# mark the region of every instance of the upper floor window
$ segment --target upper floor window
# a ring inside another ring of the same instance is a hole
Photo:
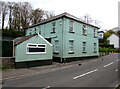
[[[83,35],[85,35],[86,37],[87,33],[87,29],[86,25],[83,25],[82,29],[83,31]]]
[[[29,54],[39,54],[46,53],[46,44],[35,44],[29,43],[28,42],[27,47],[26,53]]]
[[[41,34],[41,26],[38,27],[39,31],[39,34]]]
[[[94,29],[94,37],[97,37],[98,36],[97,29]]]
[[[31,32],[28,34],[31,35]]]
[[[39,34],[41,34],[41,31],[39,31]]]
[[[69,25],[69,32],[74,32],[74,21],[70,20]]]
[[[37,33],[37,29],[35,27],[35,35]]]
[[[55,33],[56,27],[56,23],[54,22],[52,22],[52,32],[50,33]]]

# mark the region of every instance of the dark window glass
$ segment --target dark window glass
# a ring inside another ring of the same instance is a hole
[[[27,46],[36,47],[36,45],[35,45],[29,45]]]
[[[38,47],[45,47],[45,45],[38,45]]]
[[[29,52],[45,52],[45,48],[29,48]]]

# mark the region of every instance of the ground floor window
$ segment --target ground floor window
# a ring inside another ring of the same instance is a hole
[[[59,53],[59,40],[55,40],[54,51],[54,53]]]
[[[85,53],[86,53],[86,42],[83,42],[83,48],[82,52]]]
[[[94,43],[94,53],[98,52],[97,51],[97,45],[98,44]]]
[[[38,44],[28,43],[27,45],[27,49],[26,53],[29,54],[39,54],[46,53],[46,44]]]
[[[74,40],[69,40],[69,53],[74,53]]]

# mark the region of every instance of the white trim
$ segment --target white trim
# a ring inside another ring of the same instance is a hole
[[[74,52],[74,40],[70,40],[69,38],[69,52]],[[73,44],[72,46],[70,43],[71,41]],[[71,49],[72,47],[72,51]]]
[[[46,54],[46,47],[47,49],[46,44],[41,44],[31,43],[27,43],[26,50],[26,54]],[[28,48],[45,48],[45,52],[28,52]],[[36,45],[36,47],[31,47],[27,45]],[[45,47],[38,47],[38,45],[45,45]]]
[[[69,53],[73,53],[75,51],[69,51]]]
[[[74,32],[74,22],[75,21],[71,20],[69,22],[69,32]],[[72,31],[70,30],[71,26],[73,28]],[[71,24],[72,21],[72,26]]]
[[[82,25],[82,33],[83,35],[87,35],[87,29],[86,25]]]
[[[82,52],[86,52],[86,47],[87,42],[83,41],[82,43]],[[83,50],[84,47],[85,49]],[[84,43],[85,43],[85,44],[84,45]]]
[[[50,43],[38,33],[38,37],[39,36],[47,43],[51,46],[54,46]]]

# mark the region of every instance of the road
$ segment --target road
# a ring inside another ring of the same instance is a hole
[[[115,55],[104,56],[103,59],[99,60],[86,63],[81,65],[73,66],[60,70],[58,70],[51,72],[43,74],[39,74],[31,76],[30,76],[23,78],[11,80],[5,80],[3,86],[4,87],[42,87],[43,89],[47,89],[53,87],[114,87],[118,85],[118,79],[120,79],[118,75],[120,75],[119,70],[118,64],[120,59],[119,60],[118,54],[113,54]]]

